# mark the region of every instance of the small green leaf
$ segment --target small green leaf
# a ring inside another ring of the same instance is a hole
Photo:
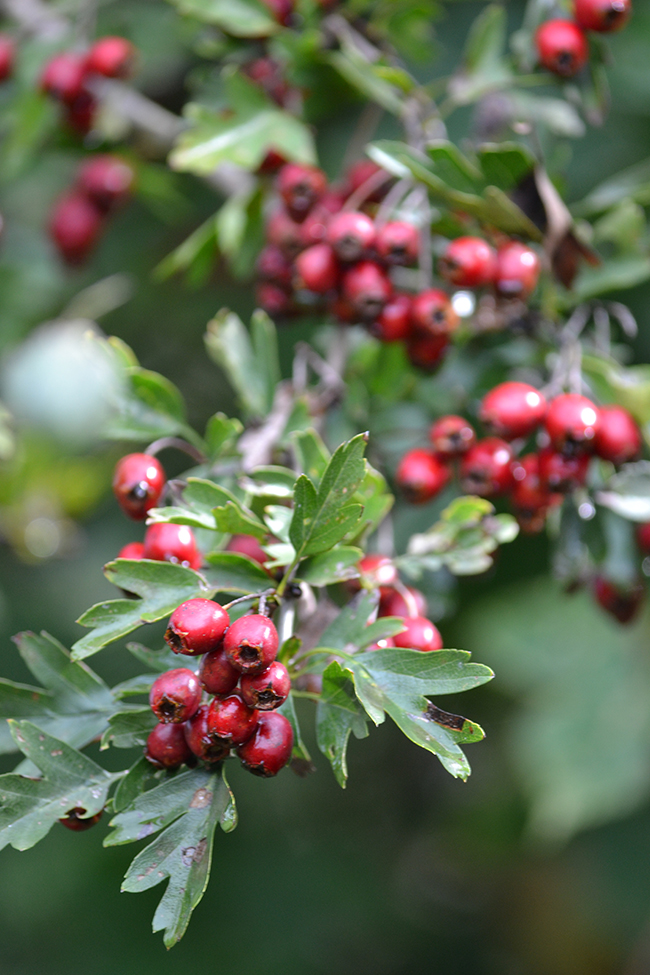
[[[258,344],[254,345],[251,336],[237,315],[226,310],[222,310],[208,323],[205,341],[208,352],[212,358],[222,369],[236,392],[242,406],[247,415],[258,417],[266,416],[272,404],[272,378],[277,375],[279,368],[277,361],[270,361],[266,356],[269,346],[264,353],[261,347],[263,340],[258,333]],[[268,326],[261,326],[260,331],[268,331]]]
[[[157,771],[143,755],[136,760],[127,773],[120,781],[113,797],[113,808],[116,813],[121,812],[133,803],[141,793],[145,792],[155,780]]]
[[[154,276],[159,281],[164,281],[179,272],[188,272],[192,278],[192,283],[197,284],[203,283],[213,269],[218,247],[217,242],[217,226],[215,215],[212,215],[160,262],[154,270]]]
[[[319,642],[322,647],[338,650],[354,650],[363,645],[368,621],[375,611],[378,604],[379,597],[377,591],[361,592],[349,603],[344,607],[323,633]]]
[[[218,592],[245,594],[260,592],[268,588],[272,585],[273,580],[258,563],[240,553],[230,552],[216,552],[207,554],[206,559],[210,567],[204,573],[211,586]]]
[[[104,750],[112,746],[119,748],[145,747],[149,734],[157,724],[157,720],[150,707],[132,707],[115,713],[109,718],[108,727],[102,736],[100,748]]]
[[[295,709],[293,696],[291,693],[286,700],[277,710],[287,718],[292,726],[294,738],[292,751],[291,766],[296,773],[303,776],[315,770],[310,755],[302,738],[300,728]]]
[[[331,458],[330,453],[319,434],[311,427],[310,429],[296,432],[292,435],[291,440],[299,470],[304,474],[317,486]]]
[[[182,15],[190,16],[200,21],[216,26],[227,34],[237,37],[257,39],[270,36],[279,30],[279,25],[265,5],[257,0],[170,0]]]
[[[234,450],[235,444],[244,429],[240,420],[236,418],[230,418],[218,411],[207,423],[205,437],[209,460],[214,461],[224,454],[228,454]]]
[[[178,656],[166,646],[162,650],[154,651],[136,642],[129,642],[126,646],[130,653],[141,663],[152,670],[162,673],[170,669],[174,669],[178,664]]]
[[[348,777],[347,760],[347,747],[351,731],[359,739],[367,736],[367,722],[363,709],[355,695],[350,671],[343,669],[337,661],[332,661],[323,673],[323,685],[321,698],[317,705],[316,724],[317,741],[319,749],[329,760],[339,785],[345,789]]]
[[[595,496],[597,503],[609,509],[627,520],[642,523],[650,521],[650,462],[641,461],[635,464],[629,464],[624,467],[611,478],[603,490],[598,491]]]
[[[298,578],[314,586],[324,586],[359,576],[357,565],[364,553],[358,548],[339,546],[329,551],[302,561],[298,571]]]
[[[486,182],[507,192],[515,187],[532,171],[536,164],[536,160],[526,147],[521,144],[512,142],[487,143],[480,146],[477,151],[478,161]]]

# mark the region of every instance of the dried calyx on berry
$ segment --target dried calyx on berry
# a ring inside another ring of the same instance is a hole
[[[174,652],[187,655],[195,655],[204,654],[214,650],[218,647],[230,623],[229,613],[217,603],[211,600],[202,598],[194,598],[183,603],[174,612],[170,618],[169,625],[165,633],[165,640]]]
[[[275,660],[279,644],[278,633],[271,619],[261,613],[242,617],[232,624],[225,635],[223,646],[230,663],[241,672],[250,674],[259,673],[265,669]]]
[[[143,453],[134,453],[125,456],[116,464],[113,480],[113,492],[123,511],[134,520],[144,520],[149,510],[157,506],[162,496],[166,483],[166,476],[161,464],[156,457]]]

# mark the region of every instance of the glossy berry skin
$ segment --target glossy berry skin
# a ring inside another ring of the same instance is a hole
[[[85,56],[77,52],[69,51],[55,56],[47,62],[41,75],[40,82],[41,90],[57,100],[69,105],[73,103],[83,92],[85,79],[87,73]]]
[[[555,397],[548,406],[545,422],[545,427],[552,445],[555,449],[566,453],[587,452],[593,451],[600,422],[599,410],[590,399],[575,393],[567,393]]]
[[[574,0],[574,17],[577,24],[583,29],[598,32],[612,32],[620,30],[628,21],[631,11],[631,0]]]
[[[300,226],[300,237],[302,246],[309,247],[313,245],[326,242],[327,230],[331,218],[331,214],[322,200],[314,206]]]
[[[172,614],[164,638],[174,652],[190,656],[204,654],[217,648],[230,623],[229,615],[217,602],[203,598],[193,598],[180,605]]]
[[[209,694],[226,695],[231,693],[237,685],[241,676],[241,672],[232,666],[222,646],[209,652],[202,657],[198,677],[202,686]]]
[[[418,259],[420,236],[418,230],[414,225],[405,221],[392,221],[383,225],[376,233],[375,246],[378,256],[389,264],[407,266],[415,263]]]
[[[150,691],[149,700],[151,708],[158,719],[164,723],[181,723],[194,714],[197,710],[201,701],[202,690],[198,679],[194,673],[187,668],[176,668],[160,675],[153,683]]]
[[[173,723],[158,723],[148,736],[144,754],[146,759],[155,767],[168,769],[175,768],[193,759],[193,754],[187,743],[183,724]]]
[[[407,339],[407,352],[410,362],[415,366],[425,371],[430,372],[434,371],[443,360],[450,341],[447,334],[434,335],[412,332]]]
[[[278,284],[283,287],[290,287],[292,278],[292,265],[280,248],[270,243],[261,250],[256,265],[256,271],[259,278]]]
[[[379,616],[395,616],[404,618],[412,616],[423,616],[427,611],[427,602],[423,593],[417,589],[412,587],[405,587],[411,598],[412,605],[409,604],[401,593],[395,590],[390,590],[381,595],[379,610]]]
[[[279,171],[277,179],[277,189],[285,204],[289,213],[294,220],[301,222],[319,199],[324,195],[327,187],[327,179],[323,171],[313,166],[294,163],[288,163]]]
[[[276,775],[290,760],[293,747],[293,730],[289,721],[276,711],[271,711],[260,714],[258,725],[253,736],[243,745],[237,749],[237,754],[245,768],[257,775],[264,777],[270,777]]]
[[[288,697],[291,687],[291,680],[287,669],[284,664],[276,660],[267,669],[256,675],[244,675],[241,679],[241,697],[249,707],[262,711],[271,711],[281,706]]]
[[[133,169],[118,157],[107,154],[99,154],[89,158],[80,166],[77,177],[77,185],[97,206],[103,212],[108,212],[115,209],[126,201],[130,194],[134,179]]]
[[[525,298],[533,292],[537,284],[541,267],[539,256],[533,249],[517,241],[513,241],[497,249],[496,264],[494,278],[494,286],[497,293],[503,297],[516,298]]]
[[[512,450],[509,443],[497,437],[488,437],[478,441],[462,458],[460,466],[461,485],[463,492],[484,497],[491,497],[508,491],[512,483],[511,462],[513,458]]]
[[[215,762],[223,760],[228,756],[230,749],[226,743],[210,734],[208,727],[209,704],[202,704],[195,713],[184,725],[184,735],[189,748],[196,757],[207,762]]]
[[[437,455],[444,459],[450,460],[461,456],[467,452],[476,441],[476,434],[471,424],[461,416],[453,415],[448,415],[440,418],[433,423],[429,432],[429,438]]]
[[[479,413],[479,418],[491,432],[498,436],[508,440],[529,436],[543,420],[546,413],[547,405],[545,398],[541,393],[529,384],[515,381],[500,384],[489,391],[483,399]]]
[[[360,261],[343,274],[342,283],[342,295],[352,306],[361,320],[367,322],[371,322],[377,319],[392,294],[392,287],[384,271],[377,263],[370,261]]]
[[[236,692],[226,696],[216,696],[209,706],[207,718],[207,728],[209,734],[221,740],[230,746],[239,746],[249,739],[256,729],[259,718],[258,711],[248,706]]]
[[[254,536],[246,535],[233,535],[226,547],[226,551],[241,554],[262,565],[269,560],[269,556],[263,550],[259,542]]]
[[[452,306],[448,295],[440,289],[429,289],[415,296],[412,303],[412,323],[415,328],[429,335],[440,336],[448,336],[458,327],[459,319]]]
[[[641,453],[642,443],[641,433],[635,421],[628,411],[621,407],[615,405],[600,407],[599,412],[599,422],[596,434],[594,452],[600,457],[611,462],[617,466],[637,459]]]
[[[74,266],[81,264],[87,259],[97,242],[103,227],[103,215],[88,197],[77,191],[73,191],[59,198],[55,204],[49,220],[49,233],[61,258],[69,265]]]
[[[297,278],[296,286],[320,294],[324,294],[336,287],[339,274],[339,266],[333,249],[327,243],[320,243],[309,247],[297,256],[295,263]]]
[[[468,236],[455,239],[449,243],[438,263],[438,269],[441,276],[457,287],[472,288],[482,287],[491,284],[494,278],[496,270],[496,254],[494,250],[487,242],[480,238]]]
[[[650,522],[637,525],[636,531],[637,543],[641,551],[645,555],[650,555]]]
[[[587,477],[590,459],[588,454],[579,454],[567,456],[550,448],[544,448],[538,454],[538,470],[541,486],[551,492],[568,493],[576,488],[584,485]]]
[[[98,823],[103,814],[103,810],[89,817],[85,816],[86,810],[82,807],[75,807],[68,811],[65,816],[59,819],[59,822],[69,830],[77,832],[86,831]]]
[[[600,606],[620,623],[625,624],[631,623],[637,615],[645,596],[645,586],[640,582],[623,585],[616,583],[599,574],[594,580],[593,588],[596,600]]]
[[[589,52],[587,39],[582,29],[576,24],[571,21],[560,19],[554,19],[542,23],[538,28],[535,34],[535,44],[540,64],[548,70],[562,77],[572,77],[582,69],[588,60]]]
[[[116,465],[112,485],[114,494],[122,510],[134,520],[144,520],[149,510],[157,506],[161,498],[166,482],[165,472],[156,457],[142,453],[134,453],[123,456]]]
[[[382,650],[395,647],[394,640],[390,637],[386,637],[388,638],[383,638],[368,646],[364,648],[364,652]],[[389,613],[384,615],[390,615]]]
[[[8,34],[0,33],[0,83],[6,80],[11,76],[13,72],[15,57],[15,45],[13,40]]]
[[[345,262],[352,262],[359,261],[372,247],[375,242],[376,232],[374,223],[371,218],[362,212],[344,211],[332,216],[327,228],[326,240],[334,250],[338,258]]]
[[[275,659],[279,644],[278,633],[272,621],[264,615],[257,614],[241,617],[231,625],[224,638],[224,649],[231,664],[241,672],[249,674],[259,673],[268,667]]]
[[[391,587],[398,581],[399,575],[396,567],[389,557],[378,554],[368,554],[361,559],[358,564],[361,584],[368,588],[385,587]]]
[[[195,538],[189,526],[170,524],[152,524],[147,529],[144,541],[144,558],[160,561],[166,561],[187,566],[193,569],[199,569],[202,563],[202,557],[197,547]]]
[[[416,448],[407,452],[401,460],[396,473],[396,482],[409,503],[422,504],[427,502],[437,495],[447,484],[451,475],[449,468],[437,457],[431,451]]]
[[[141,542],[131,542],[123,546],[118,553],[117,558],[132,560],[140,560],[144,558],[144,544]]]
[[[436,651],[442,649],[444,645],[442,637],[436,626],[424,616],[404,618],[404,630],[393,637],[396,647],[413,649],[425,652]]]
[[[136,53],[136,48],[126,38],[118,36],[106,36],[95,41],[87,55],[86,64],[86,69],[89,73],[93,73],[112,78],[128,78],[132,75]]]
[[[411,308],[412,302],[410,296],[401,293],[393,294],[384,306],[379,316],[370,326],[371,333],[382,342],[392,342],[408,338],[411,330]]]

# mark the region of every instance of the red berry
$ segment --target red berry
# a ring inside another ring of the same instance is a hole
[[[383,638],[368,646],[364,650],[364,652],[369,651],[374,651],[386,649],[395,647],[395,643],[392,637],[386,637],[388,638]],[[391,615],[389,614],[383,614],[386,615]]]
[[[450,340],[447,334],[433,335],[422,333],[411,333],[407,341],[407,353],[411,363],[421,369],[427,371],[432,371],[440,364],[444,357]]]
[[[290,90],[284,75],[283,69],[280,63],[268,57],[261,57],[254,60],[245,65],[243,70],[247,76],[257,83],[276,104],[282,106]]]
[[[529,454],[512,462],[513,483],[510,494],[510,499],[519,523],[523,531],[527,533],[537,533],[544,528],[548,507],[561,501],[561,496],[551,494],[547,485],[541,481],[539,457],[537,454]]]
[[[133,44],[124,37],[116,36],[108,36],[99,39],[92,45],[86,59],[86,68],[88,72],[112,78],[129,78],[133,72],[136,50]]]
[[[49,232],[58,251],[63,260],[70,265],[78,265],[86,259],[97,242],[103,226],[103,216],[92,201],[78,191],[73,191],[61,197],[55,204],[49,222]]]
[[[396,472],[396,482],[409,502],[419,504],[426,503],[438,494],[447,484],[451,475],[449,468],[437,457],[429,451],[417,448],[409,451],[402,458]]]
[[[217,739],[209,733],[208,722],[209,705],[203,703],[191,718],[185,723],[184,728],[185,739],[192,753],[202,760],[209,762],[216,762],[225,759],[229,753],[229,747],[224,741]]]
[[[429,289],[419,294],[413,299],[412,308],[412,323],[415,328],[429,335],[440,336],[447,336],[455,330],[459,323],[459,319],[450,301],[449,297],[444,291],[437,289]]]
[[[505,382],[493,388],[483,399],[479,415],[480,419],[494,434],[508,440],[529,436],[538,425],[543,421],[547,407],[546,398],[537,390],[528,384],[520,382]]]
[[[411,587],[405,587],[407,592],[411,598],[412,605],[409,604],[401,593],[395,590],[390,590],[381,595],[379,610],[379,616],[395,616],[404,618],[411,616],[423,616],[427,611],[427,603],[426,598],[422,592],[415,588]]]
[[[252,674],[259,673],[268,667],[276,657],[279,643],[278,633],[273,623],[268,617],[259,614],[241,617],[230,626],[224,638],[224,649],[232,665],[242,672]]]
[[[134,520],[144,520],[149,510],[157,506],[161,498],[166,482],[165,472],[156,457],[142,453],[134,453],[123,456],[116,466],[112,485],[115,496],[123,511]]]
[[[631,13],[631,0],[574,0],[574,16],[577,23],[581,28],[598,32],[611,32],[620,30],[626,23]]]
[[[600,407],[599,414],[599,421],[596,434],[594,451],[601,458],[610,461],[617,466],[637,459],[641,453],[642,443],[641,433],[635,421],[628,411],[618,405]]]
[[[159,723],[148,736],[145,752],[145,758],[152,764],[158,768],[175,768],[193,758],[193,754],[187,743],[183,724],[173,723]]]
[[[85,55],[78,52],[67,51],[53,57],[45,66],[40,79],[40,86],[43,91],[58,100],[71,105],[83,92],[83,87],[86,76],[86,60]]]
[[[250,707],[262,711],[269,711],[280,707],[288,697],[291,687],[291,680],[287,669],[284,664],[276,660],[266,669],[259,674],[251,675],[243,675],[241,679],[241,695],[245,703]]]
[[[14,67],[15,53],[15,45],[12,37],[4,33],[0,33],[0,82],[4,81],[11,76]]]
[[[271,282],[263,282],[258,284],[255,290],[255,296],[257,305],[262,308],[272,317],[281,317],[286,315],[291,311],[292,305],[292,301],[288,291],[276,284]]]
[[[67,124],[73,131],[81,135],[85,135],[90,132],[93,126],[97,109],[97,100],[88,92],[83,92],[70,104],[65,105],[65,112],[64,117]]]
[[[291,264],[281,249],[273,244],[268,244],[260,253],[256,265],[257,275],[264,280],[272,282],[284,288],[291,286],[292,274]]]
[[[390,298],[383,308],[380,315],[370,326],[371,333],[382,342],[392,342],[405,339],[409,336],[411,328],[411,308],[412,302],[410,296],[398,292]]]
[[[361,583],[368,588],[385,587],[392,587],[399,577],[397,569],[392,561],[389,557],[376,554],[368,554],[361,559],[358,564]]]
[[[582,69],[588,60],[589,52],[587,39],[582,29],[576,24],[571,21],[560,19],[553,19],[541,24],[535,34],[535,43],[540,64],[548,70],[562,77],[572,77]]]
[[[600,420],[599,410],[590,399],[575,393],[557,395],[549,404],[545,421],[545,426],[553,446],[556,450],[570,453],[592,451],[595,446]]]
[[[287,163],[287,159],[273,148],[270,148],[267,152],[264,158],[257,169],[257,173],[262,174],[275,174],[281,167]]]
[[[171,562],[187,566],[193,569],[199,569],[202,563],[202,557],[197,547],[193,532],[188,526],[172,524],[152,524],[147,529],[144,541],[144,557],[148,559]]]
[[[465,493],[478,495],[484,497],[490,497],[507,491],[512,483],[511,463],[513,456],[510,444],[498,437],[488,437],[478,441],[462,458],[460,466],[461,487]]]
[[[226,547],[226,551],[238,553],[246,556],[256,562],[262,565],[269,560],[269,556],[263,550],[259,542],[254,536],[246,535],[233,535],[228,543]]]
[[[327,235],[327,230],[331,217],[331,212],[324,204],[325,197],[319,203],[314,206],[300,226],[300,238],[302,246],[307,247],[325,242]]]
[[[376,235],[375,225],[371,218],[362,212],[342,211],[331,217],[327,230],[326,238],[340,260],[347,262],[359,261],[374,244]]]
[[[343,298],[350,302],[362,321],[371,322],[377,319],[386,304],[391,297],[392,287],[382,268],[373,261],[360,261],[344,273],[342,281],[342,292]]]
[[[178,668],[166,672],[161,675],[153,682],[149,696],[149,703],[158,720],[165,723],[180,723],[195,714],[201,701],[202,690],[199,681],[194,672],[187,668]]]
[[[288,258],[293,259],[302,249],[301,229],[300,224],[293,220],[283,208],[274,211],[270,216],[267,223],[266,232],[268,242],[278,247]]]
[[[642,553],[646,555],[650,554],[650,521],[649,523],[638,524],[636,531],[638,545]]]
[[[276,711],[272,711],[260,714],[258,726],[253,736],[243,745],[237,749],[237,754],[245,768],[257,775],[268,777],[276,775],[289,761],[293,747],[293,730],[289,721]]]
[[[144,545],[140,542],[130,542],[121,548],[116,558],[132,560],[141,560],[144,556]]]
[[[375,163],[368,159],[361,159],[350,167],[347,173],[348,196],[354,193],[367,183],[385,171]],[[368,202],[380,202],[386,194],[391,181],[387,179],[369,193],[364,199]]]
[[[645,589],[642,582],[631,583],[625,585],[614,582],[599,574],[594,580],[594,594],[599,605],[609,613],[622,624],[630,623],[637,615],[645,596]]]
[[[590,460],[588,454],[581,454],[570,456],[566,456],[555,451],[551,448],[544,448],[538,455],[538,465],[539,478],[542,486],[552,492],[567,493],[585,484]]]
[[[324,172],[316,167],[294,163],[288,163],[279,171],[277,179],[277,188],[291,216],[297,221],[302,221],[315,204],[325,193],[327,186],[327,178]]]
[[[481,287],[492,283],[496,270],[496,254],[493,248],[485,241],[480,238],[468,236],[458,238],[450,242],[438,263],[439,274],[454,285],[459,287],[470,288]]]
[[[132,167],[118,157],[107,154],[97,154],[82,163],[77,176],[77,186],[104,212],[114,209],[128,199],[134,179],[134,173]]]
[[[102,810],[90,817],[86,817],[86,810],[82,807],[75,807],[68,811],[65,816],[59,819],[60,824],[73,831],[85,831],[98,823],[103,814]]]
[[[405,221],[393,221],[387,223],[376,232],[375,246],[378,255],[389,264],[398,265],[409,265],[416,262],[419,254],[419,243],[420,239],[418,230],[414,225]]]
[[[541,264],[537,253],[531,248],[519,242],[513,241],[501,247],[497,252],[494,285],[497,293],[506,297],[526,297],[535,289],[539,276]]]
[[[209,652],[202,657],[198,677],[205,690],[210,694],[226,695],[236,688],[242,673],[230,663],[222,646]]]
[[[443,459],[452,459],[458,457],[467,452],[476,441],[476,434],[470,423],[461,416],[453,415],[446,415],[434,422],[429,431],[429,437],[436,453]]]
[[[240,745],[249,739],[254,732],[259,719],[258,711],[248,706],[236,692],[224,697],[220,696],[215,697],[209,707],[207,718],[207,729],[209,734],[232,746]]]
[[[201,598],[193,598],[179,605],[171,616],[165,636],[165,640],[174,652],[192,656],[206,653],[215,649],[219,645],[230,622],[228,613],[217,603],[209,599]]]
[[[404,618],[404,630],[393,637],[396,647],[412,649],[427,652],[441,650],[444,645],[442,637],[436,626],[425,617],[418,616]]]
[[[335,288],[338,280],[339,268],[334,252],[328,244],[320,243],[308,248],[298,255],[295,262],[298,279],[295,285],[299,288],[303,287],[316,293],[323,294]]]
[[[290,26],[295,5],[293,0],[261,0],[269,10],[278,23],[284,26]]]

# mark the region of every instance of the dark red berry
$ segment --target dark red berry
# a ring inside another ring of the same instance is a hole
[[[73,191],[61,197],[55,204],[49,222],[49,233],[62,259],[70,265],[77,265],[86,260],[96,243],[103,228],[103,216],[94,203],[83,194],[77,191]]]
[[[314,206],[300,226],[300,239],[303,247],[309,247],[315,244],[325,243],[326,239],[328,226],[331,219],[331,212],[325,207],[322,200]]]
[[[216,602],[203,598],[193,598],[183,603],[173,612],[164,638],[174,652],[190,656],[204,654],[217,648],[230,622],[229,614]]]
[[[64,119],[69,128],[81,135],[85,135],[90,132],[93,127],[98,106],[96,99],[88,92],[82,92],[73,102],[64,106]]]
[[[245,768],[257,775],[265,777],[275,776],[289,761],[293,747],[293,730],[289,721],[275,710],[260,714],[258,724],[254,734],[244,745],[237,749],[237,754]]]
[[[278,247],[291,261],[302,250],[301,227],[284,209],[280,208],[274,211],[267,220],[266,233],[268,242]]]
[[[505,382],[493,388],[483,399],[479,415],[482,422],[496,435],[508,440],[529,436],[544,419],[547,407],[546,399],[538,390],[526,383],[518,382]]]
[[[292,278],[292,265],[280,248],[273,244],[268,244],[260,253],[256,265],[257,275],[264,280],[272,282],[284,288],[290,287]]]
[[[77,185],[104,213],[114,209],[127,200],[130,194],[134,179],[134,173],[132,167],[118,157],[107,154],[99,154],[91,157],[82,164],[77,174]]]
[[[411,616],[423,616],[427,611],[427,603],[426,598],[420,590],[412,587],[404,587],[409,599],[408,603],[402,594],[394,589],[381,594],[379,610],[379,616],[395,616],[404,618]]]
[[[412,321],[414,328],[429,335],[438,336],[447,336],[455,330],[459,323],[459,318],[454,310],[448,295],[440,289],[429,289],[415,296],[412,303]]]
[[[292,302],[290,294],[282,287],[272,282],[262,282],[255,288],[255,296],[257,305],[262,308],[273,318],[288,315],[292,308]]]
[[[594,451],[601,458],[610,461],[617,466],[637,459],[641,453],[642,443],[641,433],[635,421],[628,411],[621,407],[614,405],[599,408],[599,421],[596,434]]]
[[[594,449],[600,421],[599,410],[590,399],[575,393],[567,393],[555,397],[548,406],[545,424],[551,443],[556,450],[567,452],[590,452]]]
[[[378,317],[391,296],[392,286],[383,269],[373,261],[362,261],[349,268],[344,274],[342,280],[342,295],[353,307],[362,321],[372,322]]]
[[[650,555],[650,522],[647,523],[639,524],[636,530],[637,543],[641,551],[644,555]]]
[[[131,542],[123,546],[118,553],[117,558],[133,560],[140,560],[144,558],[144,544],[141,542]]]
[[[460,468],[461,488],[466,493],[489,497],[506,492],[512,485],[511,462],[513,458],[512,450],[509,443],[497,437],[488,437],[478,441],[462,458]]]
[[[152,764],[158,768],[176,768],[189,760],[193,759],[193,754],[186,740],[184,725],[176,723],[159,723],[148,736],[145,752],[145,758]]]
[[[494,279],[496,270],[496,254],[494,250],[487,242],[480,238],[468,236],[458,238],[450,242],[438,263],[438,268],[440,275],[457,287],[472,288],[481,287],[491,284]]]
[[[45,66],[41,75],[40,82],[41,89],[52,97],[67,104],[71,104],[82,94],[87,71],[85,55],[79,52],[67,51],[53,57]]]
[[[249,739],[256,729],[259,718],[258,711],[248,706],[236,692],[224,697],[220,696],[215,697],[209,707],[207,718],[207,728],[209,734],[232,746],[240,745]]]
[[[576,23],[585,30],[591,30],[597,32],[611,32],[620,30],[626,23],[631,13],[631,0],[574,0],[574,15]]]
[[[382,342],[392,342],[407,339],[411,329],[411,309],[412,301],[409,295],[397,293],[388,300],[377,319],[369,325],[371,333]]]
[[[616,583],[599,574],[594,580],[594,594],[599,605],[617,620],[621,624],[631,623],[637,615],[645,596],[645,588],[642,582],[636,582],[625,584]]]
[[[7,80],[11,75],[13,71],[15,58],[15,44],[13,38],[4,33],[0,33],[0,82]]]
[[[533,292],[537,284],[541,266],[539,257],[533,249],[515,240],[499,248],[497,252],[494,280],[495,291],[502,296],[512,298],[519,297],[524,298]]]
[[[375,241],[376,232],[374,223],[371,218],[362,212],[344,211],[332,216],[328,225],[326,239],[340,260],[347,262],[359,261],[373,245]]]
[[[562,77],[571,77],[578,73],[585,65],[589,56],[588,42],[583,31],[578,25],[571,21],[560,19],[554,19],[542,23],[538,28],[535,34],[535,43],[540,64],[548,70]]]
[[[129,78],[133,72],[136,54],[136,50],[133,44],[124,37],[116,36],[106,36],[95,41],[87,55],[86,64],[86,71],[112,78]]]
[[[444,645],[442,637],[436,626],[427,618],[420,616],[406,617],[404,621],[404,630],[393,637],[396,647],[412,649],[427,652],[441,650]]]
[[[309,247],[297,256],[295,263],[297,275],[296,287],[323,294],[335,288],[338,280],[339,272],[339,266],[333,249],[327,243],[320,243]]]
[[[277,179],[277,188],[293,220],[302,221],[315,204],[325,193],[327,186],[327,179],[324,172],[316,167],[297,163],[288,163],[279,171]]]
[[[541,480],[539,458],[538,454],[529,454],[512,462],[512,469],[513,481],[510,495],[510,499],[517,519],[523,531],[530,534],[539,532],[544,529],[548,507],[561,501],[561,496],[551,493],[547,485]]]
[[[254,60],[245,65],[243,70],[247,76],[257,83],[276,104],[282,106],[290,90],[284,75],[282,64],[268,57],[261,57]]]
[[[224,648],[231,664],[243,673],[258,673],[267,668],[276,657],[279,643],[278,633],[272,621],[264,615],[258,614],[241,617],[230,626],[224,638]]]
[[[247,705],[260,711],[270,711],[281,706],[288,697],[291,687],[291,680],[287,669],[284,664],[276,660],[266,669],[259,674],[244,674],[241,679],[241,697]]]
[[[438,494],[447,484],[451,475],[450,470],[443,461],[427,450],[416,448],[406,453],[402,458],[396,472],[396,481],[407,500],[412,503],[421,504],[426,503]]]
[[[246,535],[233,535],[228,543],[226,547],[226,551],[238,553],[246,556],[261,565],[265,562],[269,561],[269,557],[262,548],[259,542],[254,536]]]
[[[144,520],[149,510],[157,506],[161,498],[166,482],[165,472],[157,458],[151,455],[142,453],[134,453],[123,456],[116,465],[112,485],[115,496],[123,511],[134,520]]]
[[[82,807],[75,807],[68,811],[65,816],[59,819],[60,824],[73,831],[85,831],[97,824],[103,815],[103,810],[89,817],[86,816],[86,810]]]
[[[416,227],[412,224],[405,221],[392,221],[383,225],[376,233],[375,246],[378,255],[389,264],[398,265],[410,265],[416,262],[418,257],[420,236]]]
[[[541,484],[551,492],[568,493],[576,488],[584,485],[586,481],[590,458],[586,453],[569,456],[557,452],[551,448],[544,448],[538,454],[538,471]]]
[[[291,23],[295,4],[293,0],[261,0],[269,10],[277,22],[284,26],[289,26]]]
[[[446,415],[434,422],[429,431],[429,436],[435,452],[442,458],[447,459],[457,458],[467,452],[476,441],[476,434],[470,423],[461,416],[453,415]]]
[[[399,575],[396,566],[389,557],[372,553],[363,557],[358,564],[361,584],[369,588],[384,587],[392,587],[398,581]]]
[[[229,753],[229,745],[209,733],[208,722],[209,705],[202,703],[195,714],[184,724],[184,733],[187,744],[194,755],[207,762],[216,762],[225,759]]]
[[[444,334],[434,335],[423,333],[412,333],[407,338],[407,353],[411,363],[422,370],[431,372],[437,368],[443,360],[450,341],[448,335]]]
[[[202,563],[202,557],[197,547],[193,532],[188,526],[172,524],[152,524],[147,529],[144,541],[144,557],[148,559],[171,562],[187,566],[193,569],[199,569]]]
[[[178,668],[166,672],[159,676],[153,683],[150,691],[149,700],[150,706],[159,721],[166,723],[180,723],[195,714],[201,701],[202,690],[198,679],[194,672],[186,668]]]
[[[225,695],[231,693],[237,685],[242,673],[230,663],[223,646],[209,652],[202,657],[198,675],[200,683],[209,694]]]
[[[275,174],[281,167],[287,163],[287,158],[274,149],[270,148],[267,152],[264,158],[257,169],[257,173],[262,174]]]

